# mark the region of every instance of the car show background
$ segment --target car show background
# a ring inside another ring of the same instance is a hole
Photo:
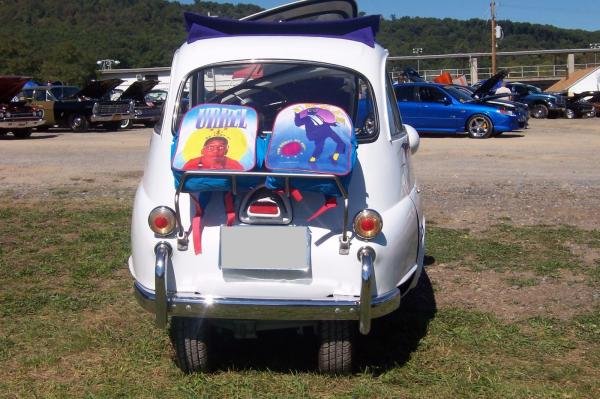
[[[0,60],[0,75],[27,75],[41,82],[55,81],[82,86],[90,79],[98,77],[99,61],[119,61],[119,65],[112,63],[103,63],[111,68],[125,69],[136,68],[159,68],[169,65],[174,51],[186,38],[182,16],[184,11],[192,11],[208,15],[237,18],[259,11],[260,7],[248,4],[237,5],[200,2],[189,4],[156,0],[142,0],[107,2],[91,2],[42,0],[30,5],[19,1],[3,3],[0,15],[0,36],[11,39],[0,42],[0,48],[4,55]],[[412,54],[413,48],[422,48],[424,54],[438,54],[489,51],[489,16],[484,13],[478,18],[468,20],[402,17],[401,8],[394,19],[385,14],[377,40],[395,56]],[[600,31],[589,31],[578,29],[563,29],[552,26],[503,20],[500,12],[498,23],[503,26],[505,36],[499,45],[500,50],[575,48],[588,48],[590,43],[600,43]],[[504,65],[554,64],[553,55],[531,56],[515,58],[508,57],[501,59]],[[457,60],[448,59],[426,61],[431,68],[456,68]],[[580,56],[582,61],[594,63],[594,52]],[[489,61],[481,59],[481,66],[489,65]],[[397,65],[400,69],[409,65],[414,67],[412,60],[408,65]]]
[[[132,198],[144,166],[151,129],[73,133],[62,128],[35,132],[31,140],[0,139],[0,315],[0,397],[388,397],[493,398],[600,397],[600,311],[599,159],[600,118],[570,119],[532,119],[529,127],[487,141],[424,134],[414,160],[428,218],[428,267],[419,294],[403,303],[402,313],[376,322],[373,335],[365,339],[373,350],[359,350],[359,371],[347,377],[315,375],[307,337],[263,335],[256,341],[216,340],[223,360],[212,373],[190,376],[179,373],[168,350],[168,338],[156,330],[131,297],[131,286],[125,265]],[[1,43],[0,74],[22,74],[39,80],[84,85],[89,79],[107,77],[111,70],[98,71],[98,60],[120,60],[119,68],[133,80],[168,76],[160,65],[167,65],[180,40],[182,8],[222,15],[241,16],[259,9],[253,5],[233,6],[204,2],[188,5],[149,0],[89,2],[49,1],[0,3]],[[444,21],[428,18],[385,19],[384,39],[402,54],[427,41],[435,53],[487,48],[487,21]],[[583,46],[600,41],[600,31],[574,31],[529,24],[508,23],[523,41],[504,41],[501,46]],[[551,57],[530,57],[531,62],[552,62]],[[415,45],[415,31],[424,39]],[[453,61],[439,62],[441,68],[450,66]],[[594,54],[586,54],[586,61],[594,62]]]

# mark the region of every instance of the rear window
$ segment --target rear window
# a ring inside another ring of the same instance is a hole
[[[378,133],[376,106],[371,86],[364,77],[352,71],[320,64],[268,62],[270,63],[241,63],[213,66],[195,71],[188,78],[182,87],[178,96],[176,117],[173,128],[174,132],[186,111],[192,107],[202,104],[211,103],[249,106],[257,111],[259,121],[258,132],[270,132],[278,112],[291,105],[301,103],[317,103],[334,105],[343,109],[349,116],[353,122],[358,142],[372,141]]]

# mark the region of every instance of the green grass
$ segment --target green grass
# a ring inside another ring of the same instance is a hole
[[[474,270],[516,271],[533,272],[539,276],[558,277],[561,270],[586,273],[597,282],[600,275],[598,260],[595,265],[584,265],[582,259],[572,253],[570,245],[581,245],[591,249],[600,248],[600,230],[585,231],[569,226],[539,226],[517,227],[506,224],[494,225],[486,231],[473,234],[466,230],[455,230],[433,226],[428,229],[428,254],[434,257],[438,263],[446,263],[470,267]],[[516,284],[520,286],[535,285],[535,281],[529,279]]]
[[[405,398],[600,398],[600,309],[565,320],[548,317],[537,317],[515,322],[500,320],[492,313],[453,307],[436,308],[433,288],[425,283],[417,295],[404,302],[401,311],[374,321],[372,334],[357,341],[357,371],[349,376],[326,376],[315,373],[315,338],[284,331],[261,334],[257,340],[241,341],[223,338],[214,345],[220,359],[213,373],[186,375],[180,373],[174,364],[167,335],[153,326],[152,316],[139,308],[132,296],[131,279],[125,265],[129,250],[129,203],[111,199],[58,201],[52,196],[43,202],[0,201],[0,382],[0,397],[91,398],[141,397],[180,398]],[[590,274],[590,284],[598,288],[598,262],[590,266],[569,251],[569,244],[598,249],[598,232],[560,226],[516,227],[506,223],[476,234],[433,226],[428,229],[428,253],[440,264],[493,270],[506,274],[505,284],[527,290],[545,275],[559,278],[562,270]],[[512,272],[528,272],[537,277],[523,277]]]

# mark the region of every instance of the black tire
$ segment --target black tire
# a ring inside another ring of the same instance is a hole
[[[530,113],[533,118],[542,119],[547,118],[549,114],[549,112],[548,107],[544,104],[533,104],[530,109]]]
[[[120,128],[123,129],[128,129],[132,128],[133,124],[132,120],[130,119],[125,119],[120,122]]]
[[[16,138],[23,139],[30,137],[32,133],[32,129],[30,128],[26,128],[22,129],[17,129],[13,131],[13,134]]]
[[[492,123],[490,119],[484,115],[478,114],[470,117],[467,122],[466,127],[467,132],[469,137],[481,139],[485,138],[489,138],[494,132],[494,128]]]
[[[197,318],[177,317],[172,317],[170,327],[170,334],[171,342],[175,351],[177,366],[185,373],[191,373],[208,370],[208,348],[207,341],[209,329],[205,320]]]
[[[324,321],[319,324],[319,340],[320,344],[318,354],[318,368],[320,372],[332,374],[346,374],[352,372],[352,343],[353,339],[350,327],[350,322],[346,321]]]
[[[574,119],[576,116],[575,111],[567,108],[565,111],[565,118],[570,119]]]
[[[86,132],[88,129],[88,122],[85,116],[80,114],[73,114],[69,116],[68,121],[69,128],[74,132]]]

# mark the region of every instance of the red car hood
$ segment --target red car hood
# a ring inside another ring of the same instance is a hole
[[[30,78],[26,77],[12,76],[0,76],[0,103],[7,103],[11,101],[13,97],[19,93],[24,85]]]

